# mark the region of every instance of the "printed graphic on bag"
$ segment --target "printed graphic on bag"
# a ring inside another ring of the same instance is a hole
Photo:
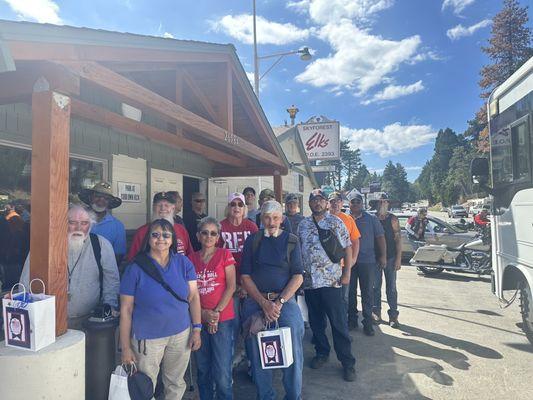
[[[264,361],[264,367],[270,367],[281,366],[284,364],[283,355],[281,349],[281,344],[280,335],[274,336],[268,336],[260,338],[261,344],[262,357]]]
[[[30,336],[30,328],[29,315],[27,310],[14,308],[10,307],[6,307],[5,317],[7,332],[7,343],[14,346],[29,348],[31,347]]]

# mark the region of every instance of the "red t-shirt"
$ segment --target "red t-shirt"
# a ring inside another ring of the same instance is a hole
[[[220,222],[221,226],[220,239],[218,245],[220,247],[228,249],[232,254],[235,260],[237,283],[240,283],[240,267],[244,242],[249,235],[258,231],[258,228],[255,223],[248,219],[243,219],[242,223],[238,226],[234,226],[228,219],[225,219]]]
[[[188,233],[184,226],[179,224],[175,223],[174,228],[177,238],[177,252],[184,255],[189,255],[193,250],[190,241]],[[144,238],[147,233],[150,224],[145,224],[137,229],[133,238],[131,246],[129,251],[127,255],[127,260],[131,262],[135,257],[141,249]]]
[[[192,253],[189,257],[195,268],[197,276],[197,282],[200,296],[201,308],[211,310],[216,308],[226,288],[226,281],[225,268],[236,263],[231,253],[226,249],[218,248],[215,253],[206,265],[201,258],[200,251]],[[229,303],[220,313],[220,321],[226,321],[234,318],[233,296]]]

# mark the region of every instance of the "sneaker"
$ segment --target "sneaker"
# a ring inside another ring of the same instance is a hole
[[[354,367],[347,367],[343,368],[343,379],[348,382],[352,382],[356,380],[356,372]]]
[[[350,319],[348,322],[349,330],[352,331],[358,330],[358,320],[356,319]]]
[[[399,324],[398,319],[397,317],[390,317],[389,322],[389,326],[395,329],[397,329],[399,328]]]
[[[376,325],[380,324],[382,322],[381,313],[379,312],[373,312],[372,315],[372,322]]]
[[[318,369],[322,367],[328,360],[328,357],[322,356],[315,356],[312,360],[310,366],[313,369]]]
[[[375,334],[375,332],[371,324],[368,324],[363,327],[364,334],[367,336],[374,336]]]

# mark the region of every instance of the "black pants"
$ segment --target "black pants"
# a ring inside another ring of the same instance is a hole
[[[348,307],[348,318],[350,321],[357,320],[358,316],[357,303],[357,282],[359,279],[359,284],[361,289],[362,311],[363,318],[362,325],[372,324],[373,294],[373,289],[377,265],[374,263],[357,263],[352,267],[351,274]]]
[[[308,308],[309,320],[310,326],[313,333],[313,342],[317,356],[321,356],[328,357],[331,349],[325,330],[327,325],[326,315],[329,320],[331,326],[334,348],[338,359],[344,367],[353,367],[356,361],[351,350],[351,338],[349,334],[346,311],[343,301],[341,288],[324,287],[324,288],[305,290],[305,297]]]

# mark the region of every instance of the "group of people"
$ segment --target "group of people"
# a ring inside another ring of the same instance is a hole
[[[127,252],[125,226],[109,211],[121,205],[121,200],[113,195],[110,184],[102,182],[78,194],[85,205],[72,205],[68,212],[68,320],[70,328],[83,329],[83,323],[99,304],[106,304],[120,319],[120,339],[123,364],[136,363],[138,369],[150,377],[155,387],[158,375],[162,378],[165,399],[181,399],[186,388],[184,377],[191,353],[195,352],[200,399],[231,399],[233,357],[238,343],[243,341],[258,399],[272,399],[276,397],[272,382],[272,370],[263,368],[256,334],[270,326],[289,327],[292,343],[293,363],[282,371],[286,399],[300,399],[302,391],[304,319],[296,297],[304,296],[316,354],[310,362],[311,368],[321,368],[328,360],[331,348],[326,332],[328,319],[331,327],[334,348],[346,381],[354,381],[356,376],[350,331],[358,328],[357,285],[361,288],[363,332],[369,336],[374,335],[373,324],[381,322],[381,282],[384,274],[389,308],[389,325],[398,327],[396,276],[401,264],[401,243],[398,219],[387,210],[390,202],[386,195],[376,202],[376,215],[364,211],[362,195],[356,190],[347,193],[351,214],[342,212],[343,194],[336,192],[327,195],[322,189],[314,189],[308,198],[311,215],[304,217],[300,211],[300,198],[293,193],[285,196],[285,208],[275,200],[275,193],[269,189],[261,190],[256,208],[256,191],[251,187],[229,195],[224,219],[220,221],[205,214],[206,197],[201,193],[192,194],[191,213],[184,221],[176,215],[183,203],[177,192],[159,192],[154,195],[151,221],[136,230]],[[28,284],[30,272],[28,255],[20,281]],[[119,272],[120,263],[128,265],[123,272]]]

